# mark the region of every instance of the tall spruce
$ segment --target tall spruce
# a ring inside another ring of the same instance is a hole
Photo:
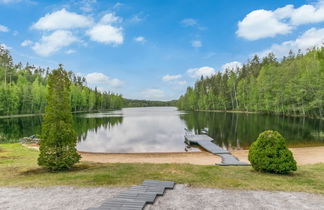
[[[38,160],[38,164],[52,171],[57,171],[69,169],[81,159],[76,149],[76,145],[77,137],[75,132],[72,127],[72,119],[70,97],[70,88],[71,82],[66,71],[63,68],[61,64],[58,69],[52,71],[48,79],[48,87],[47,104],[42,129],[42,139],[40,143],[40,154]]]

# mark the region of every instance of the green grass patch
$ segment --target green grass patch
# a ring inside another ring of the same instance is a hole
[[[83,162],[77,164],[71,171],[52,173],[40,168],[37,164],[38,151],[27,148],[19,144],[0,144],[0,186],[26,186],[30,187],[41,186],[64,185],[81,186],[127,186],[140,184],[145,179],[172,180],[182,184],[188,184],[195,187],[210,187],[215,188],[238,189],[270,190],[311,192],[324,194],[324,164],[317,164],[300,166],[296,172],[286,175],[279,175],[262,173],[254,171],[251,167],[240,167],[234,166],[230,167],[212,166],[205,166],[186,164],[175,164],[123,163],[103,164],[99,163]]]

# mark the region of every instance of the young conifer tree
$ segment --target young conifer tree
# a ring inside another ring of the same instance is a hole
[[[76,147],[77,136],[72,126],[72,119],[70,99],[70,81],[67,73],[63,68],[61,64],[58,69],[52,71],[48,78],[48,86],[47,105],[42,126],[42,139],[40,143],[40,154],[38,160],[38,164],[52,171],[57,171],[70,169],[72,166],[80,160],[80,156],[77,152]]]

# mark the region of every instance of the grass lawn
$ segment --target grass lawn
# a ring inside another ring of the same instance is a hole
[[[256,172],[250,167],[240,167],[234,166],[230,167],[193,165],[187,164],[160,164],[120,163],[108,164],[84,162],[78,163],[73,170],[65,172],[53,173],[48,172],[37,165],[38,151],[26,148],[19,144],[0,144],[0,186],[39,186],[62,185],[85,186],[127,186],[139,184],[145,179],[172,180],[178,183],[187,184],[197,187],[212,187],[232,189],[247,189],[270,190],[311,192],[324,194],[324,164],[319,164],[300,166],[297,172],[289,175],[275,175]]]

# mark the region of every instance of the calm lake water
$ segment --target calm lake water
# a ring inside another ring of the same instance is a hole
[[[270,129],[276,130],[283,134],[286,139],[289,146],[301,146],[324,145],[324,121],[305,118],[286,117],[255,114],[229,113],[205,112],[185,112],[179,111],[174,107],[150,107],[146,108],[125,108],[121,110],[102,113],[98,113],[78,114],[74,115],[74,127],[80,137],[77,145],[78,151],[97,152],[119,153],[146,152],[172,152],[197,151],[197,149],[189,148],[184,142],[184,129],[187,128],[195,133],[201,133],[203,129],[208,128],[208,134],[215,139],[215,143],[227,149],[240,149],[247,148],[257,137],[259,133],[265,130]],[[41,116],[7,119],[0,119],[0,142],[13,142],[22,137],[40,133],[42,117]]]

